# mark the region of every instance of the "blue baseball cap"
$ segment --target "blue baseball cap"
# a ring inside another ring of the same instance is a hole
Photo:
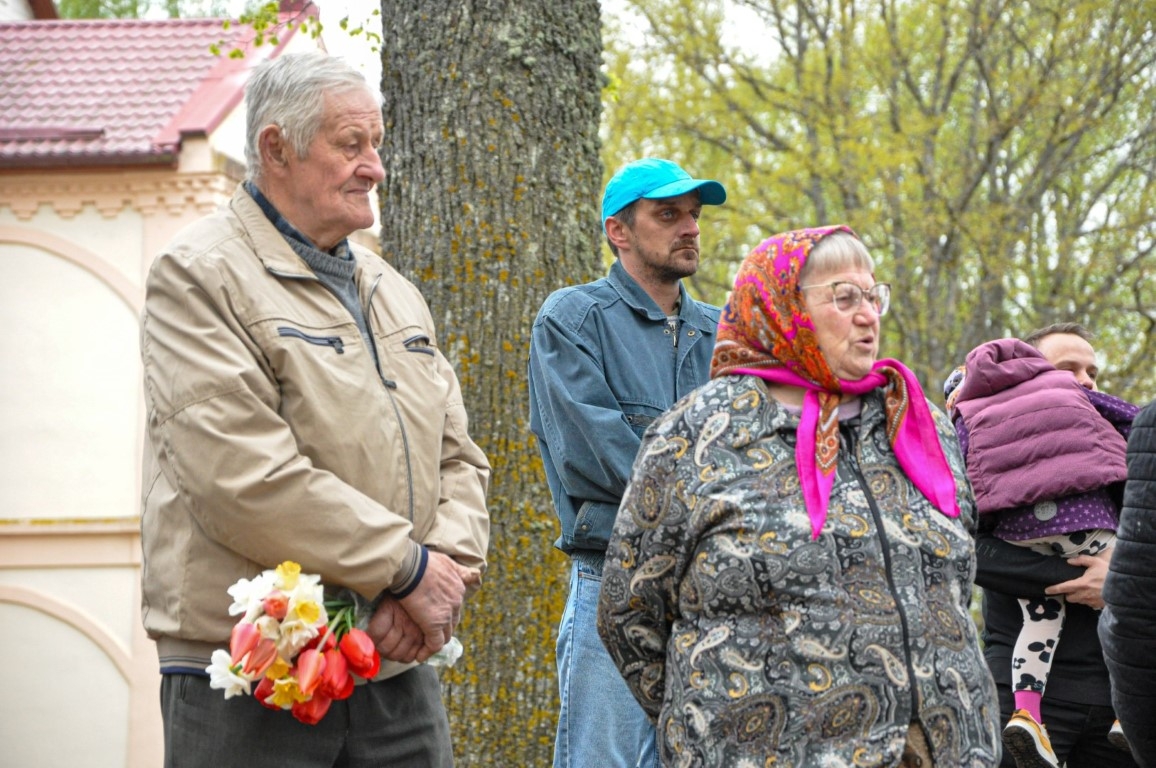
[[[602,200],[602,220],[605,233],[605,220],[639,199],[659,199],[676,197],[695,190],[699,191],[700,202],[705,205],[720,205],[726,201],[726,190],[718,181],[694,179],[675,162],[659,158],[645,158],[627,164],[615,173],[606,186]]]

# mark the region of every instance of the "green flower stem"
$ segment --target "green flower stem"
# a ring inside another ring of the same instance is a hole
[[[356,616],[356,607],[353,603],[342,600],[332,600],[324,603],[327,612],[331,618],[328,624],[328,628],[334,635],[335,639],[339,640],[354,627]]]

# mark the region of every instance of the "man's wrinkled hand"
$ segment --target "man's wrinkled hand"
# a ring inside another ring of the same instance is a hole
[[[402,606],[397,599],[387,595],[382,600],[369,622],[367,630],[379,653],[383,658],[397,662],[407,663],[419,660],[419,652],[424,648],[425,638],[423,631]]]
[[[460,619],[462,605],[469,588],[480,583],[480,573],[476,570],[460,565],[446,555],[431,550],[424,575],[414,590],[398,602],[421,629],[425,641],[415,657],[419,661],[424,661],[439,650],[449,641]]]

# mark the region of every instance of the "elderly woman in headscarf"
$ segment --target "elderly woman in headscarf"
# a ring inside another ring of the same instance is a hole
[[[651,426],[644,438],[608,550],[599,610],[599,633],[635,696],[656,723],[662,763],[671,766],[993,766],[999,763],[999,711],[994,688],[969,610],[975,566],[972,536],[976,513],[956,439],[945,416],[928,403],[915,376],[897,360],[877,359],[881,319],[890,305],[889,285],[876,282],[870,253],[849,227],[835,226],[790,232],[767,239],[744,260],[720,323],[709,383],[683,399]]]

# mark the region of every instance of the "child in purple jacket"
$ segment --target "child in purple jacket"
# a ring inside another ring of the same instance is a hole
[[[948,411],[957,429],[979,512],[994,520],[993,535],[1044,554],[1066,557],[1100,554],[1114,545],[1122,483],[1126,478],[1125,454],[1127,433],[1138,408],[1121,399],[1081,386],[1070,372],[1057,370],[1037,349],[1017,339],[1001,339],[978,346],[945,382]],[[1058,768],[1058,762],[1041,724],[1040,704],[1064,621],[1065,601],[1061,595],[1043,599],[1020,599],[1025,621],[1014,650],[1012,675],[1016,710],[1004,730],[1004,742],[1020,767],[1036,766]]]

